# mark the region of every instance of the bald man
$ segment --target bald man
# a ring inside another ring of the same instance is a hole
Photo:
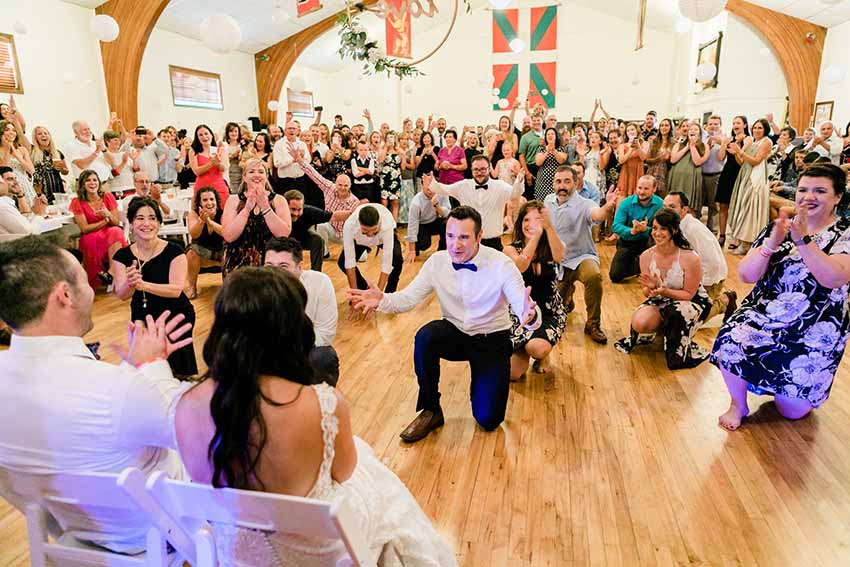
[[[284,136],[273,145],[273,156],[274,164],[277,169],[277,183],[274,190],[281,194],[290,190],[295,189],[303,192],[305,179],[303,169],[296,163],[296,159],[299,155],[309,159],[308,149],[305,143],[299,139],[299,125],[294,121],[288,121],[284,129]]]

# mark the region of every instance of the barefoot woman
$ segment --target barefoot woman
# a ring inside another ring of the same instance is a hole
[[[778,219],[763,230],[738,268],[741,281],[755,283],[754,289],[719,332],[710,359],[721,370],[731,397],[730,409],[719,418],[720,425],[730,430],[736,429],[748,414],[747,390],[760,394],[773,394],[778,411],[787,419],[799,419],[821,405],[827,398],[847,341],[850,319],[847,309],[850,274],[850,219],[836,216],[836,207],[845,193],[846,175],[833,164],[817,164],[806,169],[799,177],[795,203],[797,211],[792,220],[787,209],[782,210]]]

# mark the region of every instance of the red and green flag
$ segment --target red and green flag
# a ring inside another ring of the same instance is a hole
[[[557,64],[554,62],[545,62],[531,63],[529,70],[529,83],[531,94],[529,101],[530,107],[539,102],[544,103],[547,108],[555,108],[556,72]]]
[[[530,47],[531,51],[545,51],[557,49],[557,5],[550,6],[530,8]]]
[[[498,89],[498,100],[507,99],[509,108],[513,105],[518,95],[519,64],[493,64],[494,88]],[[497,100],[493,105],[493,110],[505,110],[500,108]]]
[[[493,30],[493,53],[511,53],[509,43],[518,36],[519,26],[518,27],[519,9],[509,9],[507,10],[492,10],[493,22],[492,26]]]

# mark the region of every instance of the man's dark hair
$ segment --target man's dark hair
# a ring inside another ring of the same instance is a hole
[[[657,117],[657,112],[653,110],[651,110],[647,112],[647,115],[650,115],[654,117]]]
[[[128,222],[132,223],[140,209],[146,207],[150,207],[153,211],[159,223],[162,224],[163,220],[162,213],[158,203],[151,198],[147,197],[134,197],[129,203],[127,210],[127,216]]]
[[[807,167],[800,172],[797,180],[798,184],[803,177],[818,177],[827,178],[832,181],[834,191],[836,195],[843,195],[846,190],[847,177],[845,172],[839,167],[831,163],[815,163]]]
[[[305,198],[304,194],[301,191],[294,189],[285,192],[284,197],[287,202],[294,200],[299,201],[303,201]]]
[[[462,205],[452,209],[447,218],[449,219],[453,218],[457,220],[462,220],[471,219],[474,224],[474,231],[476,236],[482,231],[482,221],[480,213],[474,208],[466,205]]]
[[[380,217],[377,209],[373,206],[365,206],[360,209],[358,216],[358,220],[362,228],[363,227],[374,227],[379,225],[380,221]]]
[[[683,192],[679,191],[669,192],[667,196],[675,196],[679,198],[682,207],[689,207],[689,200],[687,196]]]
[[[584,163],[580,161],[576,161],[569,165],[575,171],[576,166],[577,167],[581,167],[582,171],[586,171],[586,167]]]
[[[449,128],[443,132],[444,137],[445,136],[449,134],[452,134],[456,140],[458,139],[458,135],[456,130]]]
[[[6,166],[0,166],[0,177],[8,173],[13,172],[13,168]]]
[[[338,119],[342,120],[343,116],[339,114],[335,114],[337,115],[334,115],[334,119],[335,119],[339,118]]]
[[[303,250],[298,240],[288,237],[273,237],[266,243],[266,253],[270,252],[289,252],[296,264],[301,264],[303,257]]]
[[[575,171],[571,165],[567,164],[559,165],[555,171],[555,174],[563,172],[569,172],[571,178],[573,182],[577,182],[577,175]]]
[[[144,126],[138,125],[134,130],[134,134],[139,135],[144,135],[147,133],[148,129]]]
[[[482,154],[477,154],[471,158],[470,167],[477,161],[486,161],[489,165],[490,161],[488,157]]]
[[[791,141],[792,141],[797,137],[797,133],[796,129],[791,126],[786,126],[780,130],[780,134],[782,132],[787,132]]]
[[[77,290],[77,275],[72,264],[59,246],[42,236],[27,236],[0,245],[0,319],[6,322],[13,330],[18,330],[26,325],[39,319],[44,313],[49,295],[57,283],[64,281]]]

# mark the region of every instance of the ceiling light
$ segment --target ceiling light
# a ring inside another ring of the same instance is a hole
[[[519,53],[523,51],[525,47],[525,42],[519,38],[514,38],[509,42],[509,46],[511,50],[515,53]]]

